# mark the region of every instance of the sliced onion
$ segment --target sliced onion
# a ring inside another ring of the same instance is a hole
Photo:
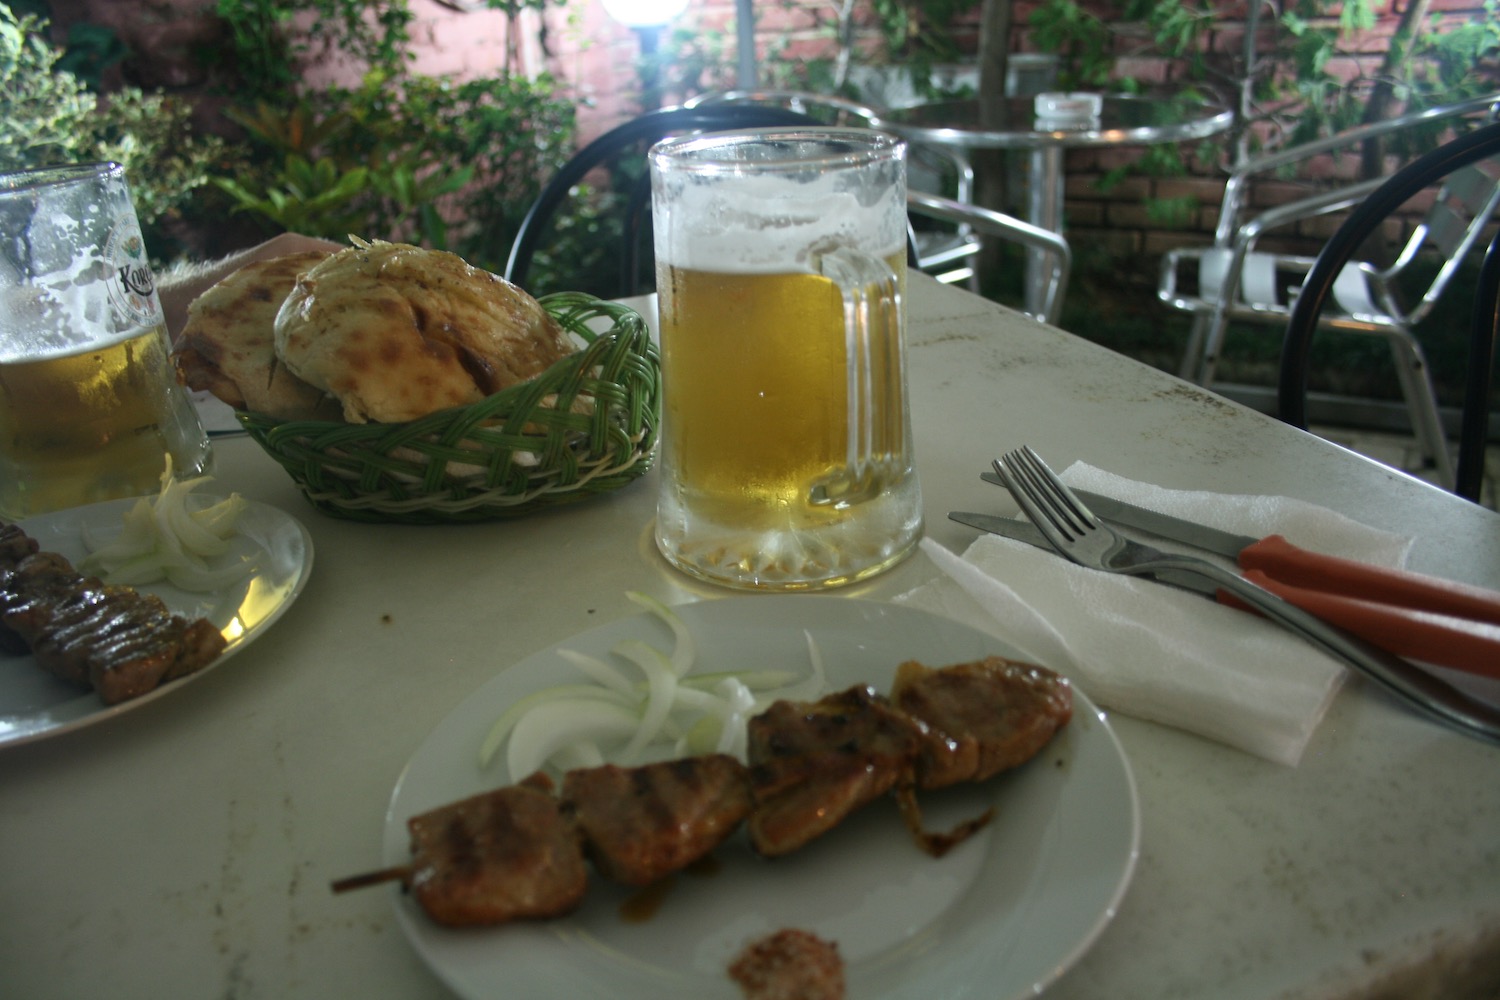
[[[507,749],[507,764],[512,780],[519,781],[545,767],[554,754],[565,747],[582,742],[616,741],[631,736],[640,722],[635,710],[604,700],[583,699],[554,701],[536,706],[519,719],[511,733]]]
[[[672,662],[658,650],[639,640],[627,640],[616,647],[614,652],[639,666],[645,675],[648,685],[647,699],[637,729],[623,751],[623,759],[631,764],[639,761],[646,747],[657,739],[672,707],[677,687],[677,676]]]
[[[631,694],[633,690],[631,683],[621,673],[608,663],[600,659],[572,649],[559,649],[558,654],[576,667],[588,677],[602,686],[623,694]]]
[[[254,568],[254,561],[245,559],[214,568],[209,561],[227,554],[246,502],[237,494],[197,511],[188,510],[188,498],[198,486],[210,480],[206,476],[178,482],[172,474],[172,458],[168,455],[160,493],[153,499],[141,498],[123,515],[121,533],[109,543],[101,544],[86,530],[83,541],[90,552],[80,563],[82,571],[99,574],[106,582],[133,586],[167,580],[181,589],[198,592],[219,589],[243,579]]]
[[[576,704],[586,701],[607,701],[626,708],[633,700],[600,687],[582,684],[564,684],[545,688],[521,699],[515,703],[492,725],[481,746],[479,754],[480,768],[486,768],[522,718],[533,709],[548,702],[565,701],[571,704]],[[526,776],[520,775],[517,780]]]
[[[649,611],[669,626],[673,633],[675,645],[671,658],[671,665],[674,675],[679,679],[683,677],[692,669],[697,653],[696,644],[684,621],[665,604],[643,593],[631,591],[626,593],[627,598]]]
[[[488,767],[505,743],[511,779],[517,781],[542,768],[561,770],[606,762],[634,765],[658,756],[719,752],[747,758],[747,721],[778,699],[813,700],[828,688],[821,655],[811,635],[807,633],[811,670],[805,676],[789,670],[695,673],[698,646],[682,618],[661,602],[635,591],[626,596],[668,625],[674,637],[670,654],[638,639],[626,639],[611,650],[611,655],[634,666],[641,676],[635,680],[611,662],[574,650],[558,649],[560,657],[575,667],[589,683],[568,683],[545,688],[516,702],[492,725],[478,752],[480,768]]]

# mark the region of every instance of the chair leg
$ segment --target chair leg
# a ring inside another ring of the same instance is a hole
[[[1194,313],[1187,344],[1184,351],[1179,371],[1180,378],[1197,383],[1207,329],[1210,319],[1208,314]]]
[[[1201,359],[1199,358],[1197,376],[1193,379],[1199,386],[1211,387],[1216,375],[1217,364],[1227,334],[1228,318],[1217,311],[1206,319]]]
[[[1452,491],[1456,481],[1455,471],[1424,353],[1418,343],[1406,331],[1392,331],[1386,334],[1417,441],[1425,459],[1431,461],[1443,487]]]

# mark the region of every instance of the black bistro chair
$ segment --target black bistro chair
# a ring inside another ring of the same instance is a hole
[[[1306,429],[1308,350],[1321,314],[1346,264],[1384,221],[1414,196],[1442,182],[1444,192],[1458,175],[1479,171],[1490,185],[1500,185],[1500,126],[1500,122],[1479,128],[1445,144],[1411,162],[1379,186],[1355,208],[1321,250],[1298,293],[1284,335],[1278,382],[1278,411],[1282,420]],[[1500,324],[1500,233],[1493,237],[1482,264],[1472,314],[1469,360],[1463,404],[1460,441],[1453,492],[1478,503],[1482,486],[1497,328]]]

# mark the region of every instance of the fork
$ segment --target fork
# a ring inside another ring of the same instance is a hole
[[[1500,708],[1472,697],[1430,673],[1308,613],[1218,564],[1189,556],[1165,552],[1123,536],[1093,514],[1030,447],[1024,447],[992,462],[996,471],[1028,517],[1059,553],[1081,566],[1113,573],[1141,576],[1171,569],[1203,576],[1279,624],[1355,668],[1405,702],[1457,730],[1489,742],[1500,743]]]

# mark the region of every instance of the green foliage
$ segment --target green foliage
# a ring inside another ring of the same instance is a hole
[[[886,48],[893,61],[909,66],[914,70],[914,79],[927,80],[936,64],[957,62],[961,55],[953,30],[954,23],[979,6],[977,0],[871,0],[878,18]]]
[[[125,88],[103,101],[62,64],[63,57],[46,39],[46,23],[30,14],[18,18],[7,5],[0,3],[0,170],[62,163],[113,160],[125,166],[138,216],[154,253],[163,254],[172,245],[162,228],[180,217],[224,154],[224,144],[216,138],[197,135],[190,124],[191,108],[163,95],[149,95],[136,88]]]
[[[358,88],[335,88],[308,94],[283,112],[265,101],[232,114],[250,136],[254,154],[233,176],[216,180],[240,211],[253,213],[284,229],[341,240],[351,232],[454,250],[478,266],[501,270],[518,225],[545,178],[569,155],[574,128],[573,105],[556,98],[551,80],[498,77],[461,83],[413,74],[388,80],[372,72]]]
[[[13,169],[67,161],[78,143],[77,134],[87,131],[97,101],[83,84],[67,72],[53,73],[59,57],[44,38],[45,23],[29,15],[17,18],[6,5],[0,4],[0,169]]]
[[[506,74],[465,82],[413,73],[409,26],[413,17],[407,0],[218,0],[218,12],[230,29],[233,62],[240,76],[227,114],[247,132],[248,146],[231,174],[215,180],[236,209],[278,228],[340,240],[351,233],[451,249],[479,266],[501,271],[520,220],[544,181],[571,152],[575,129],[573,105],[558,98],[551,78],[531,80]],[[365,68],[358,86],[308,90],[300,80],[298,67],[331,50]],[[490,0],[489,5],[513,17],[525,7],[541,8],[552,0]]]
[[[1113,35],[1109,24],[1099,15],[1087,9],[1075,0],[1044,0],[1030,15],[1030,26],[1039,51],[1053,53],[1061,56],[1058,84],[1061,89],[1097,89],[1109,79],[1114,67]]]
[[[345,235],[364,231],[364,213],[354,208],[353,203],[371,187],[368,172],[362,168],[342,170],[327,156],[312,162],[296,153],[288,153],[274,182],[256,186],[255,191],[239,181],[225,177],[215,177],[214,182],[231,197],[237,210],[257,213],[285,230],[306,235],[342,239]]]
[[[408,27],[413,18],[406,0],[217,0],[216,13],[229,30],[236,74],[243,89],[261,100],[280,101],[295,98],[303,65],[332,50],[368,65],[373,71],[389,74],[401,72],[410,60]]]

